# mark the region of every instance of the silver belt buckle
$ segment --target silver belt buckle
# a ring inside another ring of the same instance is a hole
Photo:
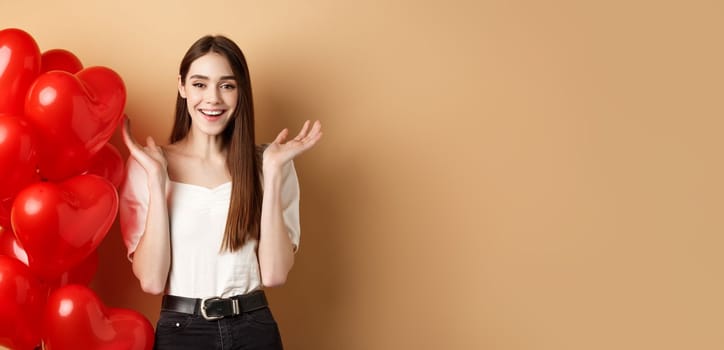
[[[209,316],[207,313],[206,302],[208,301],[223,300],[223,298],[217,297],[210,297],[208,298],[203,298],[201,301],[200,310],[203,318],[209,321],[216,320],[224,318],[224,315],[218,316]],[[240,315],[239,301],[236,299],[230,299],[232,303],[232,311],[233,315]]]
[[[224,316],[208,316],[206,310],[206,302],[209,301],[219,300],[222,298],[216,297],[212,297],[208,298],[205,298],[201,300],[200,310],[203,318],[209,321],[214,320],[222,319]]]

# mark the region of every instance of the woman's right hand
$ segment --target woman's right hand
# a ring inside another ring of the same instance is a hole
[[[168,182],[168,174],[167,169],[168,163],[161,148],[155,142],[151,136],[147,137],[145,148],[137,143],[130,133],[130,121],[128,117],[124,115],[124,123],[122,129],[122,134],[124,143],[129,150],[130,154],[145,170],[150,180],[153,179],[159,181],[158,184],[165,186]]]

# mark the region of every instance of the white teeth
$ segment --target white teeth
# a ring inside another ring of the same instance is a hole
[[[201,110],[202,113],[209,116],[217,116],[222,114],[224,112],[221,110]]]

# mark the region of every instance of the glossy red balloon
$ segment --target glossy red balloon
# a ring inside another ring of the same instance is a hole
[[[52,282],[51,288],[54,289],[68,285],[74,284],[85,285],[87,286],[93,279],[98,268],[99,258],[97,251],[94,251],[87,257],[77,265],[72,268],[68,271],[63,273],[57,280]]]
[[[83,69],[83,66],[81,62],[72,52],[62,49],[52,49],[43,53],[41,57],[41,67],[40,72],[41,74],[52,70],[59,70],[68,72],[74,74]]]
[[[14,198],[10,198],[8,199],[0,200],[0,227],[4,227],[10,229],[11,225],[10,216],[12,205]]]
[[[106,235],[116,217],[118,209],[118,193],[109,181],[96,175],[80,175],[58,183],[42,182],[29,186],[18,194],[13,204],[11,215],[12,229],[26,251],[31,270],[46,281],[52,281],[79,263],[94,251]]]
[[[0,199],[4,199],[12,197],[23,188],[33,182],[37,181],[37,171],[38,157],[33,130],[27,122],[18,117],[5,114],[0,114]]]
[[[90,168],[88,172],[94,174],[101,176],[109,180],[117,188],[119,188],[124,178],[124,161],[119,151],[114,146],[108,143],[92,158]]]
[[[40,282],[25,265],[13,258],[5,256],[0,256],[0,346],[18,350],[29,350],[40,344],[41,334],[41,326],[39,320],[42,314],[46,296],[45,289],[41,286]]]
[[[0,255],[8,256],[9,257],[14,258],[22,263],[27,266],[28,264],[27,254],[20,244],[16,239],[13,232],[8,228],[4,227],[0,227]]]
[[[49,282],[40,280],[48,288],[53,289],[72,284],[88,285],[94,277],[98,267],[99,259],[97,251],[93,251],[90,255],[77,265],[65,272],[57,279]],[[0,255],[3,255],[14,258],[28,266],[28,260],[26,252],[11,230],[0,226]]]
[[[33,38],[27,33],[18,29],[8,29],[0,30],[0,113],[23,114],[24,102],[27,91],[39,73],[41,64],[41,55],[37,44]]]
[[[92,157],[108,142],[121,119],[126,99],[125,87],[120,76],[112,70],[104,67],[91,67],[82,70],[75,75],[62,71],[51,71],[40,75],[29,89],[25,105],[25,117],[35,129],[39,142],[39,169],[42,177],[55,181],[64,179],[87,171]]]
[[[48,299],[42,318],[43,328],[43,339],[46,350],[108,349],[127,350],[150,350],[153,346],[154,333],[152,325],[144,316],[134,310],[115,308],[107,308],[92,290],[78,285],[69,285],[53,292]]]

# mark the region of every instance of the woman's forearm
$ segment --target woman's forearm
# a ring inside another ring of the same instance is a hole
[[[156,295],[164,292],[170,267],[170,245],[169,220],[165,184],[160,182],[158,185],[149,186],[150,195],[145,230],[133,255],[133,271],[145,292]]]
[[[294,262],[294,253],[293,244],[290,238],[284,221],[281,195],[282,183],[282,172],[280,167],[264,167],[264,189],[260,228],[260,239],[258,249],[258,256],[263,286],[273,287],[285,284],[288,273]]]

